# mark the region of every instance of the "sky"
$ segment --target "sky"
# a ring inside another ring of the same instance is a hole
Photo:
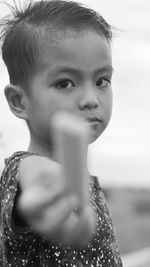
[[[89,146],[88,161],[88,166],[91,173],[99,177],[102,186],[112,186],[116,187],[120,186],[137,187],[145,187],[150,189],[150,92],[150,15],[150,0],[82,0],[80,1],[96,10],[116,29],[112,45],[113,63],[114,72],[112,81],[113,91],[113,111],[111,120],[109,126],[102,135],[96,142]],[[6,68],[0,57],[0,151],[0,169],[3,165],[3,160],[17,150],[23,150],[27,148],[29,140],[29,134],[24,122],[11,114],[5,99],[3,89],[9,82]],[[0,4],[0,17],[9,12],[7,8]],[[7,0],[8,3],[13,3],[13,0]],[[25,1],[20,0],[21,4]]]

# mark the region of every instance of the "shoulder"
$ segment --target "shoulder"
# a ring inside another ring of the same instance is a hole
[[[20,162],[25,158],[31,154],[31,153],[24,151],[19,151],[17,152],[16,152],[11,156],[6,159],[5,160],[5,165],[3,171],[1,175],[0,182],[0,198],[1,202],[4,201],[4,198],[7,202],[7,197],[11,198],[12,196],[13,198],[16,192],[17,191],[19,178],[18,173]]]
[[[99,179],[97,176],[90,175],[89,181],[91,185],[95,186],[96,188],[101,190],[101,187]]]
[[[111,215],[110,210],[107,203],[107,199],[105,195],[105,190],[101,187],[99,179],[97,176],[90,176],[90,184],[91,198],[92,202],[97,210],[101,215],[102,216],[106,216],[106,215],[111,218]]]
[[[13,155],[5,160],[5,165],[0,181],[0,222],[1,228],[4,224],[9,225],[11,225],[12,212],[13,208],[14,202],[15,197],[18,190],[18,169],[20,161],[26,156],[28,155],[28,152],[22,151],[18,151],[20,152],[15,152]]]
[[[10,180],[11,176],[13,178],[16,176],[18,169],[19,164],[21,160],[29,154],[28,152],[23,151],[20,151],[16,152],[11,156],[5,159],[5,164],[1,177],[1,183],[2,183],[6,184],[6,180]]]
[[[14,198],[15,195],[18,187],[18,171],[21,160],[29,155],[29,153],[24,151],[19,151],[17,152],[16,152],[11,156],[9,158],[5,159],[5,165],[3,171],[1,175],[0,182],[0,207],[2,202],[8,202],[8,199]]]
[[[26,151],[18,151],[14,153],[9,157],[4,160],[5,162],[5,166],[4,171],[5,171],[11,168],[15,169],[15,165],[17,168],[17,166],[20,162],[22,160],[26,157],[30,155],[31,155],[31,153]]]

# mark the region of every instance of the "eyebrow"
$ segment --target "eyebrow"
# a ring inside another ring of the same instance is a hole
[[[52,75],[58,75],[62,73],[68,73],[72,75],[74,75],[81,76],[82,70],[80,70],[70,67],[57,67],[57,68],[52,70],[49,74]],[[99,73],[104,73],[109,72],[112,76],[112,74],[114,71],[113,67],[110,65],[106,66],[102,66],[101,68],[96,69],[93,73],[95,75],[97,75]]]

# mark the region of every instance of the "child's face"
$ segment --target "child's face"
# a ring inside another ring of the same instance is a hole
[[[46,44],[46,48],[42,55],[42,69],[35,75],[31,79],[30,88],[30,92],[27,96],[27,111],[31,135],[36,142],[49,144],[49,123],[51,118],[55,112],[62,110],[68,111],[83,118],[88,121],[91,130],[90,135],[90,142],[96,140],[106,127],[110,119],[112,107],[112,92],[111,87],[112,67],[111,50],[110,45],[105,38],[102,37],[93,31],[85,31],[78,34],[59,39],[57,41]]]

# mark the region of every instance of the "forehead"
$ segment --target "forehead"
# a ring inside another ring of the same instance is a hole
[[[41,53],[41,61],[43,68],[47,68],[54,69],[62,66],[69,67],[77,69],[93,71],[91,70],[98,68],[106,67],[110,68],[112,64],[111,50],[111,46],[109,42],[101,35],[93,31],[88,31],[86,30],[78,33],[73,32],[63,33],[59,35],[59,38],[55,38],[53,41],[48,38],[43,42]]]

